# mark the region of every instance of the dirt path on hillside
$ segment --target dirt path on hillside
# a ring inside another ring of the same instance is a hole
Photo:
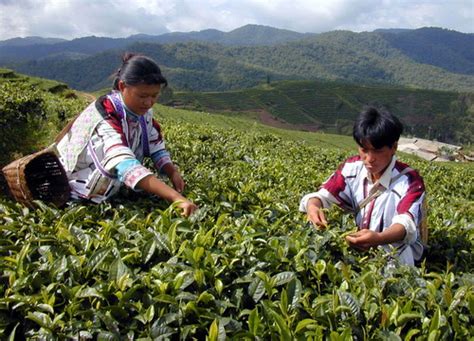
[[[96,97],[93,95],[89,93],[79,92],[78,92],[80,96],[86,99],[88,103],[93,103],[91,102],[95,101]]]
[[[268,112],[264,110],[252,110],[259,114],[259,118],[262,123],[266,125],[278,128],[294,130],[307,131],[315,132],[320,130],[320,126],[316,124],[292,124],[285,121],[272,115]]]

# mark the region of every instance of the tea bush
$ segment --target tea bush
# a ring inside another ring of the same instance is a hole
[[[225,128],[205,123],[186,123],[171,112],[162,121],[169,148],[187,183],[185,194],[201,207],[190,219],[182,219],[175,208],[158,199],[139,193],[123,193],[111,202],[98,205],[71,204],[62,210],[39,203],[37,209],[27,209],[4,198],[0,199],[0,334],[3,339],[89,340],[226,339],[263,340],[269,339],[296,340],[422,340],[467,339],[474,335],[473,216],[473,167],[468,165],[437,165],[410,160],[424,177],[429,194],[430,247],[426,258],[419,267],[398,266],[392,256],[376,249],[363,254],[347,247],[342,235],[355,229],[353,220],[338,210],[329,211],[330,227],[325,231],[314,230],[296,209],[301,196],[317,187],[350,153],[346,150],[310,145],[254,129]]]
[[[27,82],[0,82],[0,147],[2,151],[0,158],[0,166],[4,165],[15,158],[24,155],[37,151],[51,142],[67,120],[69,116],[80,112],[80,110],[84,105],[86,101],[73,97],[69,98],[65,98],[40,89],[39,87]]]

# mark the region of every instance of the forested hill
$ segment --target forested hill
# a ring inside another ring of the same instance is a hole
[[[159,62],[174,89],[200,91],[217,91],[250,87],[264,82],[287,79],[298,80],[335,80],[363,84],[388,84],[430,89],[470,92],[474,91],[474,35],[433,28],[413,30],[369,32],[355,33],[347,31],[336,31],[320,34],[305,35],[259,26],[249,26],[221,35],[216,29],[186,34],[182,33],[168,34],[166,44],[156,44],[159,39],[148,36],[133,36],[124,42],[107,38],[95,38],[98,44],[87,44],[89,38],[80,38],[86,48],[73,50],[69,49],[58,50],[44,58],[6,65],[22,73],[63,81],[76,89],[93,90],[111,85],[110,76],[120,62],[120,55],[126,50],[148,54]],[[36,46],[36,51],[44,50],[64,43]],[[182,40],[197,40],[193,42],[171,43],[173,36]],[[258,45],[266,39],[271,45]],[[254,45],[243,46],[245,41]],[[28,47],[22,46],[24,54]]]
[[[31,37],[10,39],[0,42],[0,63],[15,61],[26,61],[60,55],[88,56],[114,48],[124,48],[135,42],[146,42],[164,44],[170,44],[184,42],[192,42],[215,43],[234,46],[265,45],[278,44],[301,39],[307,36],[313,36],[317,34],[305,34],[292,31],[259,25],[247,25],[228,32],[224,32],[214,29],[208,29],[200,31],[186,32],[175,32],[158,35],[137,34],[126,38],[114,38],[93,36],[77,38],[69,41],[50,38]]]
[[[416,30],[408,30],[397,33],[386,32],[382,34],[391,46],[401,51],[410,58],[420,63],[437,66],[446,70],[457,73],[474,75],[474,34],[459,34],[459,32],[437,28],[423,28]]]

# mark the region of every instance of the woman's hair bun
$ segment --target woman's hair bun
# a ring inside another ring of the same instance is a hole
[[[136,54],[131,52],[127,52],[123,54],[122,59],[122,63],[126,63],[127,62],[132,58],[138,54]]]

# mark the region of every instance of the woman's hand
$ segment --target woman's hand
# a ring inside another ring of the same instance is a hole
[[[144,178],[138,182],[137,187],[149,193],[154,194],[166,200],[171,203],[176,203],[176,207],[182,209],[182,215],[187,217],[193,213],[198,207],[193,203],[184,197],[177,191],[172,188],[163,182],[153,175],[149,175]],[[181,177],[178,172],[176,179],[183,181]]]
[[[198,209],[197,205],[188,200],[181,200],[177,206],[178,207],[183,210],[181,214],[186,217],[190,216],[190,215]]]
[[[175,170],[175,171],[171,173],[169,177],[171,181],[173,184],[173,186],[177,192],[182,193],[184,189],[185,185],[184,181],[180,174],[178,170]]]
[[[174,164],[170,163],[164,165],[162,169],[164,172],[169,178],[172,183],[174,188],[177,192],[182,193],[184,189],[185,185],[183,178],[182,178],[180,173]]]

